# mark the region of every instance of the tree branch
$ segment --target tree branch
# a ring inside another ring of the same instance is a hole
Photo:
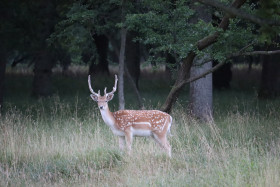
[[[277,50],[273,51],[256,51],[240,53],[234,53],[230,55],[222,62],[218,64],[212,68],[199,75],[195,77],[190,78],[182,82],[181,81],[182,86],[186,84],[197,80],[204,77],[209,74],[212,73],[217,70],[225,64],[227,60],[233,57],[240,56],[258,55],[267,55],[280,54],[280,50]],[[202,63],[200,64],[208,63],[206,62],[212,61],[208,59]]]
[[[197,80],[204,77],[209,74],[212,73],[217,70],[221,67],[226,63],[226,59],[225,61],[220,63],[216,65],[212,68],[199,75],[195,77],[192,77],[182,82],[181,84],[185,85],[186,84]]]
[[[197,48],[200,50],[202,50],[209,46],[217,41],[217,39],[220,35],[221,32],[218,32],[218,31],[202,39],[197,42]],[[229,23],[229,19],[233,17],[235,17],[230,15],[225,15],[220,23],[218,27],[224,30],[227,30]],[[233,8],[239,8],[247,1],[245,0],[235,0],[231,5],[230,7]],[[198,1],[200,0],[196,0]]]
[[[226,5],[215,0],[195,0],[197,1],[204,4],[209,5],[213,7],[215,7],[220,9],[230,14],[250,21],[260,25],[278,26],[280,26],[280,22],[276,20],[266,19],[260,18],[249,14],[239,9],[233,8],[235,7],[230,7]]]
[[[245,56],[260,55],[267,55],[280,54],[280,50],[276,50],[272,51],[254,51],[250,52],[238,53],[233,54],[232,57],[239,56]]]
[[[189,75],[190,69],[192,65],[194,59],[196,55],[192,50],[184,60],[183,58],[183,63],[181,66],[177,76],[176,81],[173,86],[168,95],[165,101],[160,110],[165,112],[170,113],[173,105],[175,101],[176,101],[178,97],[180,92],[184,85],[180,83],[183,82]]]

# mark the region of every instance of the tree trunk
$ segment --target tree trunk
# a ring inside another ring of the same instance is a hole
[[[212,73],[205,76],[205,77],[190,83],[190,110],[192,115],[204,121],[208,121],[212,119],[212,107],[213,99],[212,92],[213,94],[212,81]],[[191,69],[191,77],[195,77],[212,68],[212,61],[206,63],[200,66],[194,66],[203,62],[205,58],[202,58],[198,59],[198,57],[194,60],[194,64]]]
[[[134,82],[138,90],[139,89],[138,80],[139,82],[140,70],[140,49],[139,42],[134,42],[133,39],[135,38],[136,34],[137,33],[132,32],[128,32],[127,35],[126,43],[125,62],[132,79]]]
[[[262,98],[272,98],[280,95],[280,54],[275,54],[273,55],[263,55],[262,70],[262,74],[261,85],[259,93],[259,97]]]
[[[109,75],[108,58],[108,50],[109,42],[108,38],[104,35],[101,35],[93,34],[93,38],[94,38],[97,51],[98,56],[97,58],[97,62],[96,64],[95,60],[91,62],[89,69],[89,74],[104,73],[108,75]]]
[[[165,71],[166,75],[168,78],[172,78],[173,72],[177,70],[177,64],[176,59],[172,54],[168,53],[166,53],[166,57],[165,58],[166,61],[165,64],[166,62],[165,67],[166,67]]]
[[[5,77],[6,63],[6,58],[3,58],[3,55],[1,55],[0,64],[0,113],[3,107],[3,103],[4,91],[4,81]]]
[[[54,61],[50,52],[46,49],[44,49],[39,56],[35,63],[34,70],[34,75],[33,86],[32,95],[36,97],[44,96],[48,96],[52,95],[53,91],[52,90],[52,81],[51,83],[52,68],[54,64]]]
[[[190,83],[190,101],[189,106],[191,110],[191,114],[196,117],[204,121],[209,121],[212,117],[212,108],[213,99],[212,95],[213,91],[212,84],[212,73],[205,76],[205,77]],[[212,68],[212,61],[205,63],[204,63],[209,57],[209,55],[204,55],[203,57],[199,57],[197,56],[194,60],[193,65],[190,72],[190,77],[195,77]],[[191,21],[197,22],[200,20],[202,20],[207,23],[211,22],[212,18],[212,11],[207,10],[205,6],[206,5],[194,5],[194,9],[196,10],[196,17]]]
[[[164,104],[162,105],[161,110],[162,111],[169,113],[171,112],[173,104],[177,99],[181,90],[182,90],[185,84],[183,84],[184,80],[186,80],[189,76],[190,68],[191,68],[194,57],[196,56],[194,52],[190,52],[187,57],[187,58],[184,59],[182,64],[178,72],[177,78],[175,83],[172,88],[167,97]]]
[[[218,71],[213,72],[213,86],[214,88],[219,90],[226,89],[230,89],[230,83],[232,78],[231,63],[226,63],[217,70]],[[215,66],[220,62],[215,61],[213,61],[213,67]]]
[[[127,76],[128,80],[129,81],[134,92],[137,98],[139,109],[144,109],[145,107],[144,108],[144,103],[139,91],[131,75],[126,66],[125,67],[125,72]]]
[[[143,100],[137,87],[132,77],[129,72],[127,66],[126,68],[126,64],[124,64],[124,66],[125,74],[127,75],[129,82],[130,83],[137,98],[139,107],[140,109],[144,109],[144,105]],[[111,37],[107,37],[110,39],[111,44],[114,49],[116,56],[118,56],[119,59],[120,54],[120,50],[118,46],[116,41]]]
[[[124,89],[124,74],[125,52],[126,40],[126,36],[127,30],[124,28],[122,28],[121,31],[121,43],[119,59],[119,75],[118,73],[119,81],[118,88],[119,106],[119,110],[121,110],[125,109]]]
[[[42,97],[49,96],[53,94],[51,77],[52,73],[52,69],[57,60],[55,53],[57,49],[48,47],[47,40],[53,32],[55,28],[55,25],[57,21],[58,17],[55,6],[55,1],[38,1],[38,7],[43,7],[45,8],[41,11],[45,13],[41,15],[38,19],[43,23],[38,27],[43,27],[39,30],[41,31],[40,38],[37,44],[41,44],[35,49],[37,54],[35,58],[35,63],[33,71],[34,73],[33,82],[32,95],[36,97]]]

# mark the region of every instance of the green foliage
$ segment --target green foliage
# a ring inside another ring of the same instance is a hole
[[[71,57],[72,62],[77,63],[82,63],[82,53],[88,51],[94,52],[95,48],[93,44],[91,34],[88,26],[90,23],[93,16],[92,11],[88,10],[87,7],[82,5],[78,3],[74,3],[65,16],[66,18],[58,23],[56,26],[56,31],[52,34],[48,40],[48,44],[56,46],[61,46],[62,48],[67,50]],[[60,15],[63,16],[65,15]]]
[[[42,49],[45,45],[45,41],[50,34],[52,29],[57,21],[57,17],[55,15],[55,6],[53,2],[47,3],[40,1],[22,1],[14,0],[12,1],[1,1],[1,9],[3,6],[3,17],[1,20],[0,33],[1,31],[1,41],[3,48],[7,48],[7,52],[11,54],[12,52],[17,51],[21,55],[28,53],[34,54]]]
[[[71,56],[72,61],[75,63],[79,63],[83,62],[82,57],[83,54],[91,54],[90,60],[92,59],[97,55],[93,37],[91,35],[98,34],[110,34],[116,30],[118,24],[120,19],[119,12],[118,1],[85,1],[75,2],[72,4],[70,4],[68,10],[64,12],[62,12],[60,16],[63,19],[56,26],[55,32],[51,35],[48,41],[50,45],[56,45],[61,46],[68,51]]]
[[[218,41],[212,45],[210,52],[211,56],[215,59],[219,61],[223,61],[229,56],[234,53],[239,53],[242,48],[251,44],[252,45],[245,50],[249,51],[253,50],[252,46],[253,47],[255,43],[257,43],[256,38],[258,37],[254,34],[255,27],[253,24],[242,21],[244,20],[236,19],[232,19],[231,21],[230,19],[229,29],[223,32],[222,33],[218,39]]]
[[[154,3],[143,1],[143,7],[147,7],[145,13],[132,14],[128,14],[126,18],[126,23],[129,29],[139,31],[141,34],[138,40],[146,45],[151,46],[150,53],[153,61],[164,61],[161,59],[157,59],[160,54],[168,53],[173,55],[178,63],[184,58],[185,58],[189,51],[194,50],[198,55],[202,55],[205,53],[211,54],[213,58],[221,61],[225,59],[227,55],[237,51],[242,47],[253,41],[252,29],[255,28],[249,24],[242,27],[242,21],[237,19],[232,21],[228,31],[224,32],[218,42],[212,47],[202,52],[196,49],[196,43],[201,39],[219,30],[210,23],[207,23],[201,20],[195,21],[193,20],[196,15],[196,10],[191,7],[188,1],[181,0],[173,2],[167,1],[160,3],[156,1],[151,1]]]
[[[203,32],[208,32],[209,25],[205,24],[201,22],[199,24],[203,25],[205,29],[204,28],[202,32],[198,32],[199,26],[189,23],[191,17],[194,13],[194,11],[184,3],[186,1],[176,1],[176,4],[174,4],[169,1],[161,1],[161,3],[154,1],[151,2],[143,1],[143,6],[147,11],[143,13],[131,14],[126,15],[126,24],[128,29],[135,30],[141,33],[140,37],[136,38],[145,45],[152,46],[150,52],[152,56],[162,53],[167,52],[176,56],[180,59],[184,58],[190,50],[194,50],[194,42],[199,38],[205,35]]]
[[[277,0],[261,0],[259,3],[259,7],[256,12],[256,15],[262,18],[276,21],[280,22],[280,2]],[[278,35],[279,38],[280,28],[279,26],[273,26],[261,25],[260,29],[260,34],[259,41],[262,43],[269,43],[269,44],[273,42]]]
[[[245,50],[249,51],[254,50],[252,46],[262,44],[274,40],[278,32],[279,27],[259,26],[247,21],[236,18],[230,20],[230,25],[226,31],[221,30],[213,26],[213,23],[217,24],[220,21],[215,20],[210,23],[206,23],[203,21],[194,19],[197,15],[195,7],[191,2],[185,0],[171,1],[161,1],[160,3],[156,0],[153,1],[142,1],[141,7],[145,10],[140,13],[128,14],[126,18],[126,24],[129,29],[140,32],[141,34],[137,39],[144,44],[150,47],[150,54],[153,61],[162,61],[162,59],[154,60],[159,56],[166,53],[172,54],[176,59],[177,63],[188,54],[189,50],[193,50],[199,55],[206,53],[210,54],[215,59],[219,61],[224,61],[230,54],[238,52],[244,47],[251,43],[253,45]],[[257,16],[261,13],[270,19],[279,19],[279,1],[270,1],[270,2],[262,1],[260,8],[255,3],[245,4],[242,9],[253,16]],[[216,43],[209,48],[202,51],[196,49],[197,42],[207,36],[217,31],[221,33],[221,34]],[[216,10],[215,14],[221,20],[225,13],[220,13]]]
[[[132,1],[110,0],[106,1],[98,0],[64,1],[46,3],[42,1],[18,1],[20,0],[9,1],[5,0],[1,2],[1,9],[4,15],[1,19],[0,33],[1,33],[2,50],[6,50],[12,53],[21,54],[34,54],[41,49],[46,47],[46,38],[51,47],[66,49],[71,56],[73,62],[77,63],[81,63],[83,53],[91,54],[91,61],[96,55],[96,50],[92,34],[104,34],[118,40],[118,31],[120,27],[124,26],[131,30],[138,32],[139,36],[135,39],[143,43],[150,51],[151,61],[163,61],[162,57],[167,53],[171,54],[175,59],[178,64],[188,53],[190,50],[194,50],[198,55],[205,53],[210,53],[214,59],[223,60],[231,52],[236,52],[249,43],[263,44],[273,42],[280,32],[279,26],[257,25],[250,23],[246,20],[232,19],[228,30],[224,32],[218,29],[214,25],[220,21],[214,20],[215,24],[193,19],[198,16],[195,7],[200,4],[187,0],[165,1],[154,0]],[[277,0],[264,0],[254,3],[248,3],[242,6],[242,10],[250,15],[279,22],[280,2]],[[218,43],[202,52],[196,49],[197,41],[219,30],[222,33],[218,40]],[[215,15],[221,19],[226,13],[215,10]],[[123,7],[126,20],[123,22],[121,16],[121,10]],[[208,12],[213,10],[205,5]],[[231,1],[225,0],[225,4]],[[247,48],[248,52],[253,48]]]

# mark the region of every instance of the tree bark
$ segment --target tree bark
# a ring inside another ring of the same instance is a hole
[[[109,42],[108,38],[104,35],[101,35],[93,34],[93,36],[95,43],[97,51],[97,55],[98,55],[96,64],[95,60],[91,62],[89,69],[89,74],[92,74],[101,73],[109,75],[108,58],[108,50]]]
[[[262,73],[261,84],[258,96],[260,97],[258,98],[271,98],[276,97],[280,95],[280,54],[275,54],[271,55],[263,55],[262,59]]]
[[[143,109],[144,108],[144,104],[140,93],[134,81],[133,80],[132,76],[130,75],[130,71],[129,73],[127,66],[126,68],[126,64],[124,64],[124,67],[125,73],[127,76],[129,80],[129,84],[130,83],[137,98],[138,104],[140,109]],[[116,41],[111,37],[108,37],[114,49],[114,51],[117,57],[119,58],[120,54],[120,51]]]
[[[166,75],[170,78],[172,78],[172,74],[174,70],[175,71],[177,68],[177,64],[176,59],[172,54],[168,53],[166,53],[165,60],[166,60],[165,64],[166,62],[165,67],[166,67],[165,71]]]
[[[4,90],[4,85],[6,65],[6,58],[1,55],[0,64],[0,113],[2,110],[3,106]]]
[[[190,100],[189,107],[192,115],[204,121],[209,121],[212,119],[213,107],[212,108],[213,98],[212,77],[212,73],[211,73],[200,79],[190,83]],[[194,60],[193,65],[190,71],[190,78],[195,77],[199,75],[208,70],[212,69],[212,61],[211,61],[204,63],[205,60],[209,59],[209,55],[205,55],[201,57],[197,56]],[[206,23],[212,22],[212,13],[211,9],[206,9],[206,5],[195,5],[194,8],[196,11],[196,16],[194,22],[199,22],[197,21],[202,20]]]
[[[189,105],[191,113],[193,116],[198,118],[204,121],[208,121],[212,119],[213,107],[213,98],[212,77],[212,73],[211,73],[200,79],[190,83],[190,103]],[[196,58],[190,72],[191,77],[195,77],[212,68],[212,61],[207,62],[200,66],[195,66],[195,64],[199,64],[204,61],[205,58],[199,58],[201,59]]]
[[[57,61],[55,53],[55,48],[48,47],[47,39],[54,30],[57,19],[57,15],[55,1],[39,1],[38,7],[45,8],[41,11],[45,14],[39,14],[39,18],[37,18],[41,21],[40,30],[36,29],[40,32],[40,37],[37,45],[36,52],[35,63],[33,71],[34,73],[33,82],[32,95],[36,97],[42,97],[49,96],[53,94],[52,85],[52,78],[51,80],[52,73],[52,69],[54,65]]]
[[[140,49],[139,42],[134,42],[133,39],[135,38],[136,34],[133,32],[128,32],[127,35],[126,43],[126,47],[125,58],[126,56],[125,62],[128,70],[131,76],[131,77],[135,84],[137,88],[138,89],[139,89],[139,85],[138,85],[140,73]]]
[[[119,110],[121,110],[125,109],[124,89],[124,77],[125,55],[126,37],[127,30],[124,28],[122,28],[121,31],[121,44],[119,58],[119,75],[118,73],[119,81],[118,88],[119,106]]]
[[[34,70],[34,75],[33,86],[32,95],[36,97],[44,96],[48,96],[52,95],[53,92],[52,87],[52,82],[51,78],[53,65],[54,65],[54,61],[52,58],[52,54],[46,49],[44,49],[38,57],[38,58],[35,63]]]
[[[232,78],[231,63],[225,63],[221,68],[213,73],[213,86],[214,88],[219,90],[226,89],[230,89],[230,83]],[[213,63],[213,67],[220,63],[214,60]]]
[[[137,98],[139,109],[144,109],[145,107],[144,108],[144,103],[142,98],[135,83],[126,66],[123,68],[125,68],[125,72],[132,87],[132,90],[133,88],[135,94]]]

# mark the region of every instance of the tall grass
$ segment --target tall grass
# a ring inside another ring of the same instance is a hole
[[[15,95],[9,96],[5,111],[0,120],[0,186],[280,186],[280,134],[279,100],[269,101],[258,101],[253,93],[228,92],[220,93],[215,93],[215,121],[207,123],[199,122],[186,114],[185,107],[182,102],[178,102],[172,113],[174,121],[170,131],[173,136],[169,137],[172,147],[172,158],[167,157],[164,151],[160,149],[154,141],[144,138],[134,138],[132,156],[119,152],[117,139],[103,122],[95,103],[91,102],[87,93],[78,92],[62,98],[59,90],[55,96],[45,99],[27,99],[26,103],[22,102],[12,102]],[[155,108],[160,101],[153,97],[154,93],[145,93],[146,97],[155,99],[146,101],[146,107]],[[69,84],[64,81],[55,84]],[[116,108],[114,101],[110,108]],[[128,99],[134,96],[128,94]]]
[[[212,123],[201,123],[187,116],[183,110],[178,108],[173,113],[175,121],[172,127],[172,137],[169,137],[172,146],[173,156],[170,160],[151,139],[137,138],[134,142],[132,155],[128,156],[118,150],[117,140],[105,125],[96,109],[91,109],[80,117],[79,112],[80,104],[78,99],[74,109],[70,106],[60,101],[56,96],[50,101],[53,107],[51,113],[46,113],[45,103],[41,103],[38,110],[34,112],[31,105],[25,112],[14,109],[10,109],[5,115],[1,116],[0,127],[0,186],[46,186],[50,185],[107,186],[123,185],[148,186],[280,186],[280,159],[279,118],[269,118],[253,113],[229,112]],[[271,116],[277,116],[276,110],[271,109]]]

